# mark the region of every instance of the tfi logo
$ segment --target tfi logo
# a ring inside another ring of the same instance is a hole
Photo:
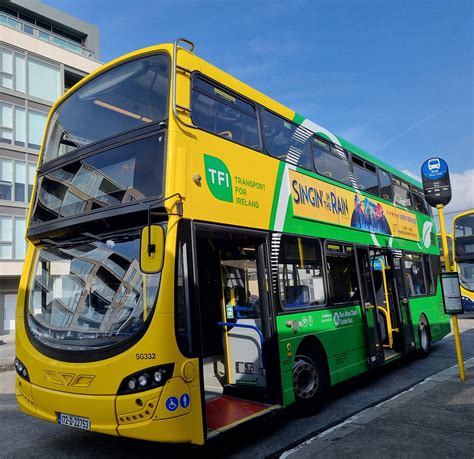
[[[218,158],[205,154],[204,155],[204,162],[207,186],[214,197],[222,201],[233,202],[232,181],[230,172],[224,162]]]

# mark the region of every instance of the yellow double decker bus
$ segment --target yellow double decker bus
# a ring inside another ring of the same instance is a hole
[[[464,312],[474,312],[474,210],[471,210],[457,214],[453,220],[453,252],[455,265],[454,268],[459,274],[460,286]]]
[[[449,319],[444,313],[438,277],[440,263],[435,227],[419,183],[320,126],[267,97],[196,56],[191,42],[181,39],[174,43],[149,47],[117,59],[82,80],[53,106],[45,130],[27,229],[28,250],[18,296],[16,343],[16,397],[22,412],[47,421],[112,435],[156,441],[200,444],[237,425],[295,404],[316,409],[326,399],[330,386],[411,353],[427,356],[433,343],[449,333]]]

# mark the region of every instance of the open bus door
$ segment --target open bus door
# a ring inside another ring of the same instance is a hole
[[[412,322],[406,285],[404,269],[402,261],[402,252],[398,250],[392,250],[389,256],[390,263],[393,268],[395,283],[396,297],[398,301],[401,323],[401,328],[403,352],[408,353],[415,350],[415,346],[414,331]]]
[[[205,418],[207,438],[212,437],[236,425],[281,407],[274,403],[279,389],[275,385],[278,378],[268,378],[266,361],[273,350],[268,348],[274,330],[269,307],[268,263],[266,253],[267,236],[260,233],[220,228],[212,225],[196,225],[195,240],[196,257],[195,262],[198,284],[198,298],[201,329],[203,387],[205,402]]]
[[[356,247],[356,259],[360,290],[360,296],[362,316],[366,326],[365,328],[367,345],[367,360],[370,367],[376,367],[384,362],[384,356],[382,340],[381,340],[376,301],[370,256],[369,247]]]

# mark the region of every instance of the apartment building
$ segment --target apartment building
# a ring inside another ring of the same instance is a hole
[[[0,0],[0,335],[13,332],[15,327],[15,309],[18,285],[25,255],[26,244],[24,238],[25,225],[42,136],[48,112],[56,99],[86,75],[100,66],[99,57],[99,32],[97,27],[69,15],[38,0]]]

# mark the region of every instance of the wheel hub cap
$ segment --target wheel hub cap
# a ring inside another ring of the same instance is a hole
[[[312,363],[304,360],[298,360],[295,364],[293,372],[293,379],[296,395],[301,398],[306,399],[311,398],[317,392],[319,385],[319,376],[317,370]]]

